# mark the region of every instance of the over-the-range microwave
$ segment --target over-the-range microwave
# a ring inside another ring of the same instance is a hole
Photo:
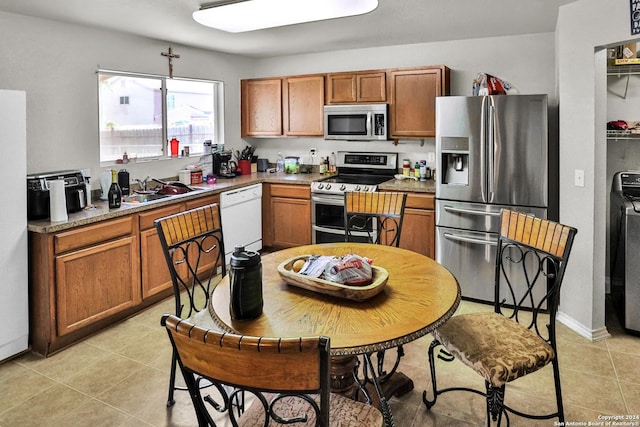
[[[388,140],[388,104],[350,104],[348,105],[328,105],[324,106],[324,138],[332,140]]]

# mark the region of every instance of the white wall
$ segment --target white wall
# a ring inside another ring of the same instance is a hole
[[[243,75],[242,78],[263,77],[289,75],[432,65],[447,65],[451,70],[451,95],[471,95],[472,83],[478,72],[485,72],[507,80],[524,93],[547,93],[550,97],[549,102],[554,116],[557,107],[555,76],[554,33],[543,33],[521,36],[468,40],[451,42],[427,43],[386,47],[278,57],[258,60],[250,74]],[[416,141],[404,140],[397,147],[388,142],[370,142],[364,143],[325,141],[320,138],[299,138],[295,139],[245,139],[249,143],[257,147],[256,153],[275,161],[278,151],[285,155],[308,156],[309,148],[317,148],[319,156],[327,156],[331,151],[350,150],[399,151],[399,159],[408,158],[414,161],[427,158],[427,151],[435,152],[434,138],[427,138],[423,147]],[[551,117],[550,121],[555,132],[555,117]]]
[[[55,170],[91,168],[94,188],[99,188],[98,177],[101,171],[99,160],[97,81],[96,72],[99,68],[168,75],[168,60],[159,53],[168,51],[169,43],[85,27],[65,24],[0,12],[0,88],[27,91],[27,144],[28,174]],[[174,51],[182,56],[174,61],[174,75],[225,81],[225,128],[230,135],[239,135],[239,74],[245,69],[251,69],[252,60],[236,56],[173,45]],[[188,161],[178,159],[126,165],[133,178],[174,176]],[[10,141],[6,141],[5,156],[10,152]]]
[[[629,20],[629,0],[580,0],[560,8],[557,30],[557,50],[560,116],[560,218],[562,222],[575,226],[579,230],[576,238],[562,291],[560,319],[582,334],[594,338],[606,335],[604,323],[606,224],[608,214],[606,201],[609,195],[606,176],[607,149],[605,127],[607,119],[606,70],[606,55],[602,47],[631,40]],[[585,171],[585,188],[573,186],[574,172],[577,168]]]

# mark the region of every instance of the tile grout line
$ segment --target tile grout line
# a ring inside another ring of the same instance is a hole
[[[621,386],[621,383],[617,368],[614,361],[611,353],[611,349],[609,345],[609,339],[605,338],[605,342],[609,359],[614,371],[617,386],[621,396],[622,396],[622,400],[627,414],[630,414],[630,410],[628,405],[627,400]]]

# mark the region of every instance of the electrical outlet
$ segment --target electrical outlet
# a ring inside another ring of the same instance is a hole
[[[317,152],[316,148],[311,148],[310,150],[310,154],[311,156],[315,156],[316,154],[316,150]]]
[[[574,185],[577,187],[585,187],[585,183],[584,170],[576,169],[574,173]]]
[[[433,152],[428,152],[427,155],[427,162],[432,163],[436,162],[435,161],[435,153]]]

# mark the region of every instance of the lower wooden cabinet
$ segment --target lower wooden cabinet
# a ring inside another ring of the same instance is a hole
[[[139,214],[140,232],[141,285],[142,291],[142,298],[146,299],[154,295],[172,288],[172,282],[162,246],[157,232],[153,223],[157,219],[181,212],[184,208],[183,203],[169,206],[152,210]]]
[[[306,185],[264,184],[263,199],[263,244],[268,247],[283,248],[311,244],[311,212],[310,187]]]
[[[56,289],[57,335],[64,335],[139,304],[141,299],[138,274],[139,266],[138,244],[136,236],[129,236],[103,243],[56,257]]]
[[[435,195],[428,193],[422,193],[408,192],[404,214],[401,238],[399,246],[406,249],[425,255],[435,260]]]
[[[33,351],[46,356],[70,345],[83,338],[172,294],[172,285],[160,241],[152,222],[158,218],[219,201],[219,195],[212,195],[155,209],[49,234],[30,232],[29,239],[30,343]],[[213,263],[216,254],[212,254],[212,259],[204,261]]]

